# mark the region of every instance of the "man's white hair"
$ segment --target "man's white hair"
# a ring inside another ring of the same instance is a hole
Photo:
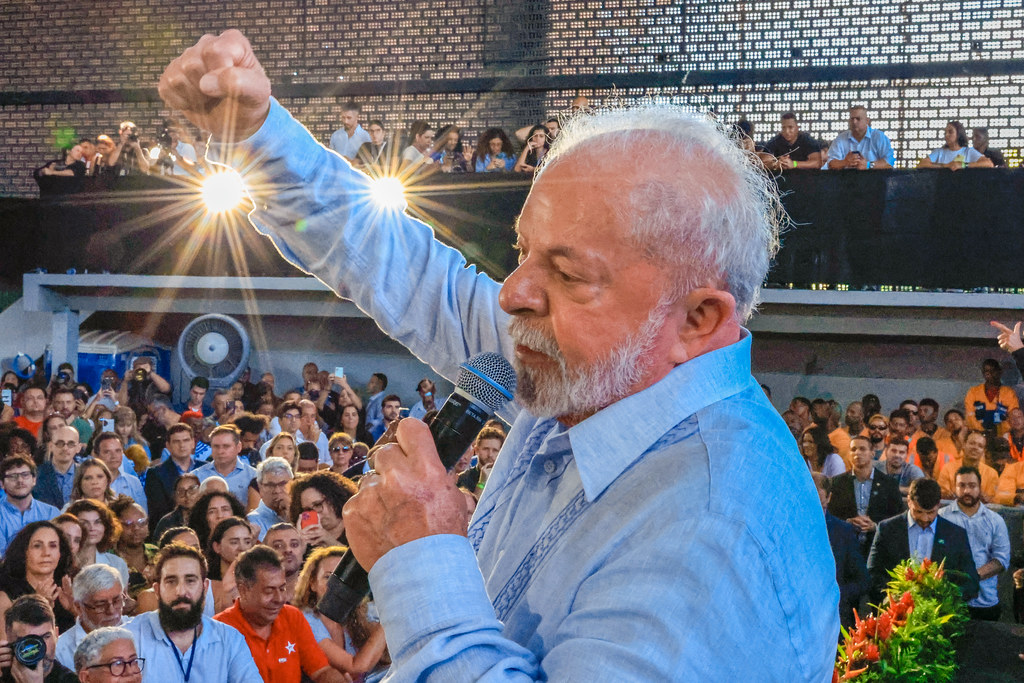
[[[74,654],[74,664],[76,672],[81,672],[84,668],[98,664],[102,650],[107,646],[120,640],[129,640],[135,648],[135,642],[131,632],[121,627],[103,627],[90,632],[78,645]]]
[[[276,456],[271,456],[262,461],[257,467],[257,482],[262,485],[267,475],[286,474],[291,478],[294,476],[290,465],[284,458]]]
[[[721,280],[736,300],[738,320],[746,321],[759,301],[759,292],[779,243],[779,231],[786,219],[773,180],[764,173],[755,156],[741,149],[723,125],[709,117],[677,106],[644,103],[635,106],[577,114],[566,121],[537,173],[538,181],[548,167],[578,151],[596,152],[606,158],[648,163],[652,145],[657,145],[687,165],[714,171],[703,188],[668,177],[634,183],[623,188],[624,201],[617,204],[620,221],[629,226],[636,247],[655,263],[662,263],[674,278],[666,294],[671,301],[693,289]]]
[[[72,584],[73,598],[75,602],[83,602],[91,596],[99,592],[108,590],[117,586],[119,590],[123,590],[122,582],[120,573],[111,566],[103,564],[91,564],[83,568],[75,577]]]

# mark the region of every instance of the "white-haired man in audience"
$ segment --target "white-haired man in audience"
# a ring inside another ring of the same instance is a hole
[[[126,629],[119,627],[104,627],[94,631],[84,638],[74,653],[74,666],[82,683],[106,683],[114,681],[118,683],[142,683],[145,660],[138,656],[133,635]],[[156,672],[148,677],[154,681],[168,672]]]
[[[99,628],[120,626],[132,620],[123,615],[125,597],[120,574],[117,570],[107,565],[94,564],[84,567],[75,577],[72,584],[72,593],[78,616],[74,627],[61,634],[57,642],[56,656],[61,663],[70,668],[74,668],[74,655],[81,641],[91,632]]]
[[[261,501],[254,510],[247,515],[248,520],[259,529],[258,540],[262,542],[268,529],[275,525],[286,521],[290,500],[288,489],[289,482],[293,479],[293,472],[288,462],[282,458],[273,456],[260,463],[256,470],[256,475]]]
[[[466,502],[438,458],[427,424],[413,418],[399,422],[396,441],[377,450],[362,489],[345,504],[345,532],[357,559],[365,567],[388,639],[395,679],[476,680],[494,675],[519,679],[736,681],[756,671],[761,680],[820,681],[831,677],[839,628],[834,562],[824,526],[805,523],[821,516],[820,503],[792,437],[750,373],[750,335],[741,325],[751,313],[777,240],[778,199],[768,180],[715,123],[675,107],[654,105],[579,116],[566,124],[537,175],[517,225],[520,264],[501,285],[467,267],[460,253],[435,241],[429,227],[400,212],[383,215],[360,200],[369,180],[319,144],[271,98],[269,82],[244,36],[233,31],[205,37],[166,69],[159,88],[167,103],[234,145],[211,144],[211,154],[234,165],[255,158],[275,191],[257,197],[252,218],[288,258],[341,290],[391,334],[449,380],[470,356],[496,350],[517,364],[517,403],[501,413],[515,421],[467,533]],[[443,557],[445,572],[423,571]],[[300,216],[308,222],[303,232],[293,230]]]

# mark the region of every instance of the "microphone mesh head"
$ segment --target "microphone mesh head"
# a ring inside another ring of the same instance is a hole
[[[484,352],[473,357],[460,366],[457,382],[457,387],[492,410],[497,411],[508,401],[512,399],[516,388],[516,375],[508,361],[500,354],[493,352]]]

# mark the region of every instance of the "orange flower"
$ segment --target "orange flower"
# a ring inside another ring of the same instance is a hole
[[[868,643],[865,649],[865,656],[869,662],[877,662],[880,658],[880,654],[878,646],[873,643]]]
[[[846,674],[841,680],[851,680],[855,678],[866,671],[867,671],[868,667],[862,667],[864,668],[854,670],[854,669],[849,670]]]

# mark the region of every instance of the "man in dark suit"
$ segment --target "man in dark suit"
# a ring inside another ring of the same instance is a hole
[[[866,556],[870,548],[877,524],[883,520],[905,510],[898,480],[877,470],[873,465],[872,445],[868,438],[858,435],[851,438],[850,451],[853,463],[853,471],[835,476],[832,480],[832,494],[828,509],[831,514],[853,525],[858,532],[861,552]]]
[[[841,624],[849,628],[854,624],[853,610],[859,603],[861,596],[867,592],[870,586],[870,580],[863,555],[860,551],[857,531],[852,525],[834,516],[827,510],[832,493],[832,480],[819,473],[813,473],[813,477],[824,510],[826,527],[836,566],[836,578],[840,591],[840,600],[839,607]]]
[[[145,491],[148,503],[150,531],[154,532],[161,518],[175,508],[175,485],[181,474],[192,470],[202,464],[193,458],[195,443],[193,431],[188,424],[178,423],[171,426],[168,430],[166,445],[170,455],[160,463],[149,468],[146,478]]]
[[[979,579],[966,532],[963,528],[938,516],[941,499],[941,487],[932,479],[919,479],[912,482],[908,496],[908,513],[894,516],[879,523],[868,560],[868,569],[871,575],[873,591],[876,601],[880,601],[889,578],[888,572],[901,562],[913,556],[919,560],[927,557],[937,563],[945,560],[946,576],[960,587],[965,602],[975,598],[979,591]]]

